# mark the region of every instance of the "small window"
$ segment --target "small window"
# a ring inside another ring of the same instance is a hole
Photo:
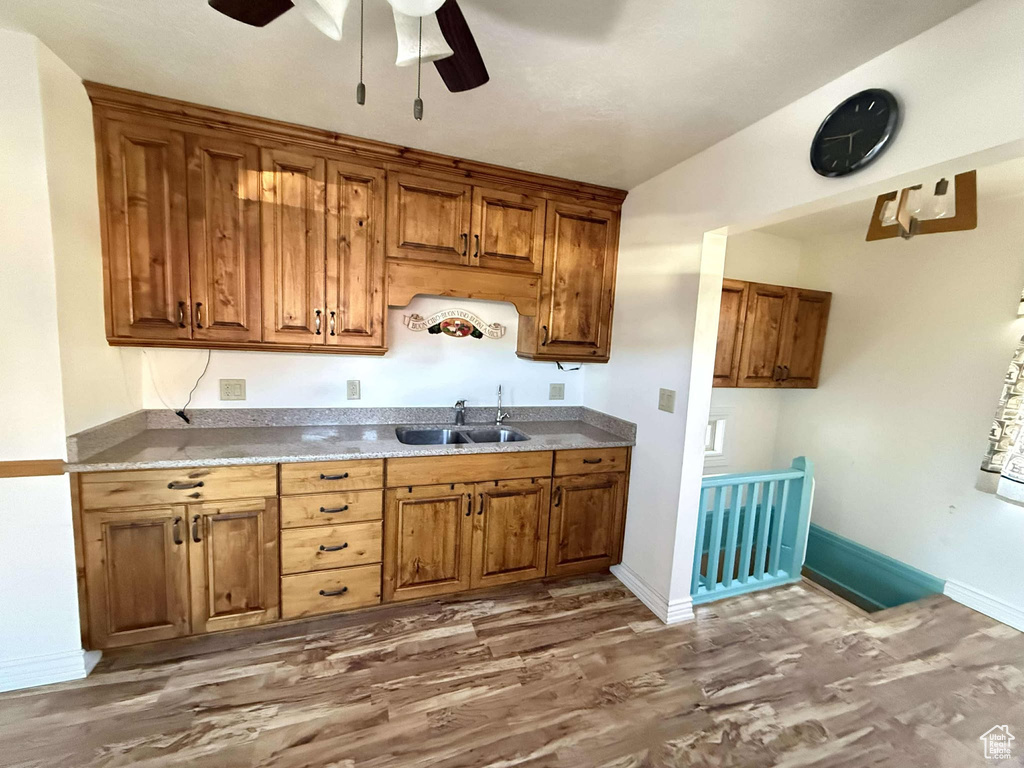
[[[723,413],[712,412],[707,425],[705,436],[705,466],[722,466],[727,463],[726,448],[727,416]]]

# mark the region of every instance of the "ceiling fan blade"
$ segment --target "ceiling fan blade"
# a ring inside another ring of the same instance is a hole
[[[255,27],[263,27],[293,7],[291,0],[208,0],[209,6],[233,19]]]
[[[456,0],[447,0],[436,12],[437,21],[448,44],[454,51],[454,55],[434,62],[436,68],[449,91],[454,92],[466,91],[480,86],[488,82],[489,75],[470,29]]]

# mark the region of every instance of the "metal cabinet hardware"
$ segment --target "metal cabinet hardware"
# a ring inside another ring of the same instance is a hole
[[[202,303],[197,301],[196,306],[196,322],[195,327],[198,329],[202,329],[202,317],[201,313]]]
[[[480,237],[479,233],[474,235],[475,241],[475,250],[473,256],[474,260],[475,259],[479,258],[480,252]]]
[[[602,463],[603,459],[602,458],[590,459],[585,458],[583,461],[584,464],[598,464]]]
[[[336,328],[336,312],[332,310],[329,314],[329,336],[336,336],[335,326]]]
[[[477,511],[477,515],[483,515],[484,511],[484,494],[480,492],[479,497],[479,507]]]
[[[319,551],[324,552],[334,552],[342,550],[348,548],[348,544],[346,541],[344,544],[336,546],[331,546],[319,545]]]
[[[329,481],[347,479],[350,473],[346,472],[339,475],[326,475],[322,473],[320,475],[320,479]]]
[[[555,499],[553,505],[555,507],[560,507],[562,499],[562,486],[556,486],[555,495]]]
[[[186,328],[184,316],[185,301],[178,301],[178,328]]]
[[[328,591],[322,590],[319,591],[320,596],[330,597],[333,596],[337,596],[345,594],[348,590],[347,586],[343,587],[339,590]]]
[[[321,320],[322,310],[316,308],[315,313],[315,335],[321,335]]]
[[[194,482],[172,482],[168,483],[167,488],[171,490],[186,490],[204,487],[204,481],[198,481]]]
[[[465,514],[468,517],[472,515],[473,511],[473,496],[471,493],[467,493],[468,504],[468,508]]]
[[[345,505],[340,507],[332,508],[320,507],[320,512],[324,514],[333,514],[343,512],[349,510],[349,505]]]
[[[547,324],[542,326],[544,334],[543,339],[541,343],[542,346],[547,346],[549,339],[549,333]]]
[[[199,521],[201,517],[200,515],[194,515],[192,521],[192,541],[195,543],[201,543],[202,540],[199,536]]]
[[[468,234],[464,233],[460,235],[462,242],[462,256],[465,257],[468,252]]]
[[[180,525],[182,521],[182,517],[176,517],[173,522],[173,540],[175,545],[180,545],[184,543],[181,537]]]

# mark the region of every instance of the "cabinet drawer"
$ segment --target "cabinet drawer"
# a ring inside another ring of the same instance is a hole
[[[554,476],[560,476],[625,471],[627,465],[628,449],[624,447],[614,448],[586,449],[559,451],[555,453]]]
[[[321,493],[339,491],[379,488],[383,486],[383,459],[344,461],[282,464],[280,468],[281,474],[281,495]]]
[[[337,612],[380,603],[381,566],[376,564],[294,575],[283,576],[281,580],[282,618],[291,619],[319,614]]]
[[[86,509],[196,503],[205,501],[272,497],[277,495],[276,467],[272,465],[214,467],[86,473],[81,475],[81,504]]]
[[[394,487],[477,482],[493,480],[549,477],[551,472],[552,451],[535,452],[475,454],[449,456],[430,456],[392,459],[388,461],[388,487]]]
[[[281,528],[294,528],[325,525],[333,525],[361,521],[380,520],[382,516],[382,490],[286,497],[281,499]]]
[[[381,562],[382,544],[382,523],[370,522],[286,530],[281,532],[281,569],[283,574],[291,574],[376,563]]]

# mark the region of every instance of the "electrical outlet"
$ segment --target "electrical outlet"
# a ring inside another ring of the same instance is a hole
[[[244,401],[246,398],[246,379],[219,379],[220,389],[220,400],[225,401]]]
[[[359,400],[361,396],[360,380],[347,380],[347,400]]]
[[[658,409],[664,411],[674,414],[676,395],[676,391],[668,389],[662,388],[659,391]]]
[[[549,386],[549,400],[564,400],[565,396],[565,387],[564,383],[551,383]]]

